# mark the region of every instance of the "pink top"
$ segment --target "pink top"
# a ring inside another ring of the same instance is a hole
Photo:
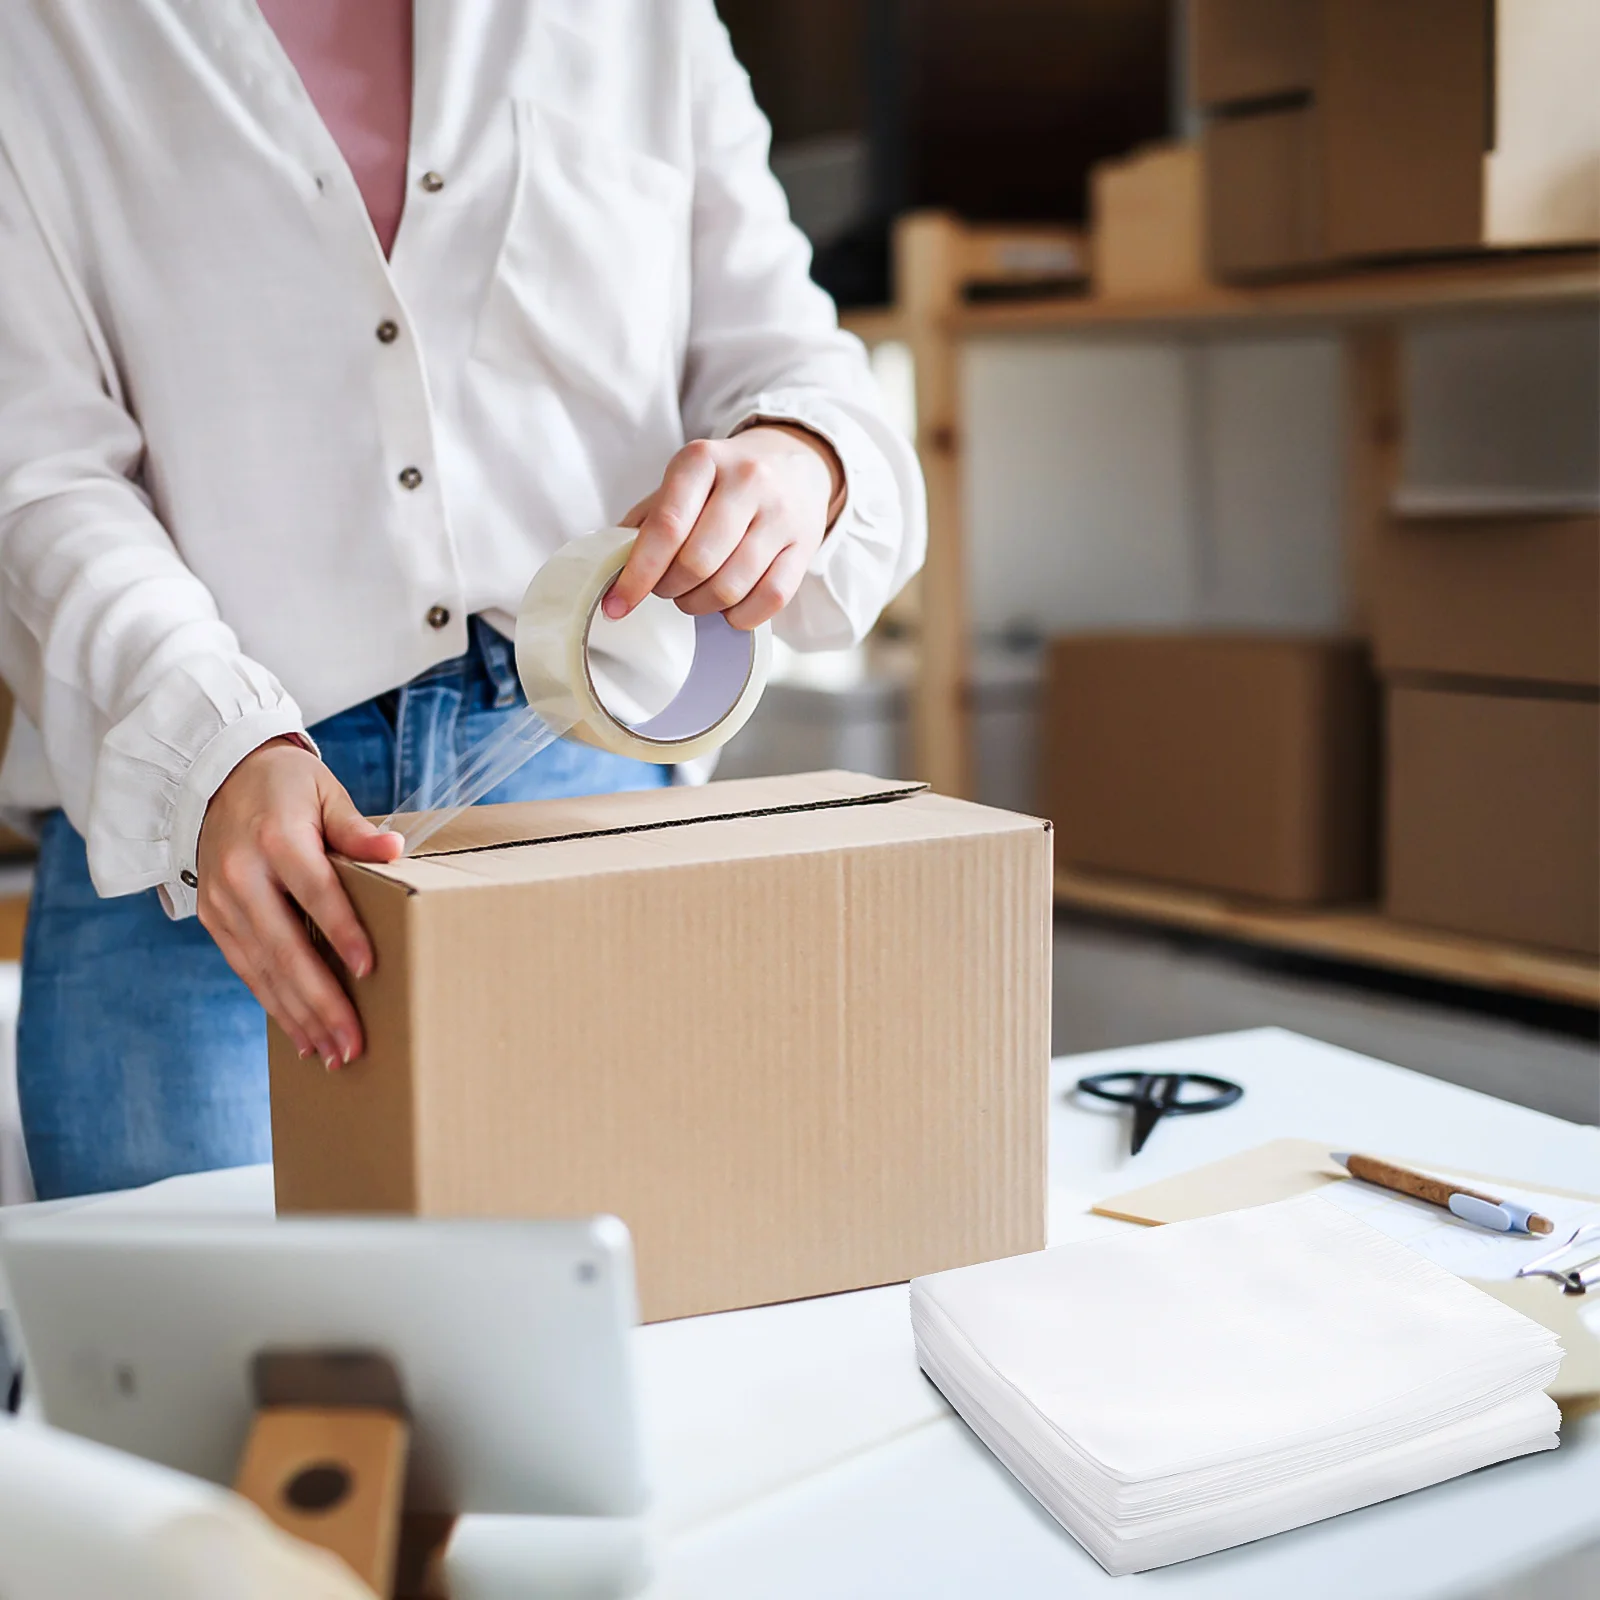
[[[261,10],[291,60],[353,174],[386,257],[399,227],[405,196],[412,89],[412,0],[258,0]]]

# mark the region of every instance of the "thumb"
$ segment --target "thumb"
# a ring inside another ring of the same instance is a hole
[[[345,789],[336,782],[325,783],[322,801],[323,832],[329,848],[354,860],[373,862],[388,862],[397,859],[404,852],[404,841],[398,833],[381,830],[358,812]]]

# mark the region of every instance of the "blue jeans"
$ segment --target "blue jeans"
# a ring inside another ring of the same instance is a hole
[[[169,920],[154,891],[113,899],[98,898],[89,879],[84,843],[62,813],[52,813],[44,823],[25,942],[17,1059],[21,1109],[36,1191],[44,1199],[136,1186],[179,1173],[267,1161],[271,1156],[264,1014],[197,920]],[[397,691],[338,714],[311,729],[326,762],[366,815],[385,815],[426,781],[437,784],[458,755],[483,740],[524,704],[509,643],[474,617],[468,654],[433,668]],[[668,783],[671,771],[562,740],[550,745],[487,796],[486,803],[648,788]]]

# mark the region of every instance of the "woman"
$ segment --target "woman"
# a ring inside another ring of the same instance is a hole
[[[90,1192],[269,1156],[262,1006],[306,1055],[336,1069],[363,1048],[357,1016],[301,927],[300,906],[357,974],[373,952],[327,861],[327,850],[381,862],[401,846],[369,823],[513,713],[520,699],[507,635],[522,588],[558,544],[631,511],[640,542],[605,609],[624,616],[649,593],[820,649],[858,640],[921,560],[924,520],[914,458],[878,412],[859,344],[838,331],[765,162],[768,132],[706,0],[331,0],[7,0],[0,25],[0,664],[39,733],[62,808],[46,817],[24,961],[18,1087],[40,1195]],[[501,800],[647,786],[666,772],[560,742],[488,798]]]

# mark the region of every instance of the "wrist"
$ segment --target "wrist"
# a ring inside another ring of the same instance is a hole
[[[771,420],[752,423],[744,432],[768,431],[782,434],[805,447],[823,463],[829,474],[829,497],[824,528],[830,531],[845,505],[848,485],[842,463],[830,442],[820,434],[802,424],[787,421]]]

